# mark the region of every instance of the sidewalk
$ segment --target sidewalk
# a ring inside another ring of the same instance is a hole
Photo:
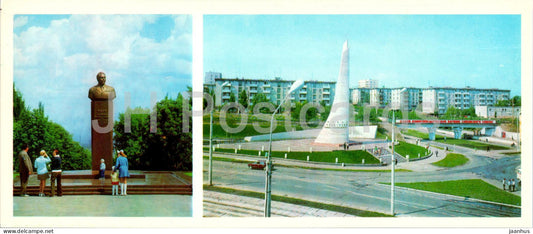
[[[264,199],[254,198],[204,190],[203,207],[204,217],[264,217]],[[271,217],[355,217],[355,216],[343,213],[325,210],[276,201],[272,201]]]
[[[58,216],[66,216],[70,217],[83,216],[112,217],[192,217],[192,196],[186,195],[136,195],[120,196],[98,195],[90,196],[73,196],[51,197],[37,197],[33,196],[29,197],[13,197],[13,216],[39,216],[43,217]]]

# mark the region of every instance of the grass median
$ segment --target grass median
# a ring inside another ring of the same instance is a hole
[[[392,170],[360,169],[355,169],[333,168],[321,168],[315,167],[297,166],[283,165],[275,164],[276,167],[295,168],[313,170],[335,171],[352,172],[359,172],[380,173],[390,173],[391,171]],[[218,157],[213,157],[213,160],[220,161],[248,164],[254,160],[243,160],[230,158]],[[395,169],[395,172],[412,172],[412,170],[406,169]],[[210,158],[207,156],[203,156],[204,160],[208,160]]]
[[[324,151],[304,152],[296,152],[272,151],[272,157],[277,158],[285,158],[285,154],[287,154],[287,159],[299,160],[303,161],[307,161],[307,156],[309,156],[309,161],[316,162],[335,163],[358,164],[362,164],[364,159],[364,164],[379,164],[379,160],[366,151],[357,150],[347,151],[337,151]],[[260,155],[258,150],[243,150],[245,149],[236,151],[239,154],[251,155],[255,156],[264,156],[267,151],[263,151]],[[235,149],[227,149],[217,148],[215,152],[231,153],[235,153]]]
[[[469,160],[468,158],[461,154],[453,153],[448,153],[445,158],[439,161],[432,163],[433,165],[441,167],[447,167],[449,168],[459,166],[466,164]]]
[[[383,213],[363,210],[335,205],[309,201],[301,199],[293,198],[285,196],[271,195],[272,201],[276,201],[309,207],[326,210],[342,213],[353,215],[361,217],[393,217]],[[212,191],[226,193],[241,196],[254,197],[252,198],[264,199],[265,197],[264,193],[251,191],[242,190],[238,190],[230,188],[211,186],[204,184],[203,189],[208,191]]]
[[[469,179],[467,180],[441,181],[437,182],[400,183],[395,183],[396,186],[409,188],[439,193],[447,194],[464,197],[474,198],[482,200],[514,205],[521,206],[521,197],[502,190],[501,189],[486,182],[480,179]]]
[[[445,138],[441,136],[436,135],[435,142],[446,143],[444,144],[454,145],[480,150],[487,150],[487,146],[489,150],[503,150],[510,149],[509,147],[484,143],[477,140],[467,140],[463,139]],[[412,136],[427,140],[429,139],[429,135],[427,133],[423,133],[415,130],[407,129],[402,131],[403,134]]]
[[[488,150],[486,149],[493,150],[503,150],[510,149],[509,147],[496,145],[488,144],[484,143],[474,140],[454,139],[446,139],[448,140],[441,139],[437,139],[436,142],[445,143],[445,144],[454,145],[480,150]]]
[[[418,158],[426,156],[430,153],[429,152],[426,148],[416,145],[404,142],[399,142],[399,144],[394,147],[395,152],[405,157],[409,154],[410,159]]]

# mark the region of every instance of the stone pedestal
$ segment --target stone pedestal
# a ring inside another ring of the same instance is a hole
[[[100,166],[102,157],[105,161],[106,167],[106,171],[111,170],[113,163],[113,128],[114,124],[113,117],[113,104],[112,100],[93,100],[91,103],[91,137],[92,159],[92,169],[93,173],[99,173]]]

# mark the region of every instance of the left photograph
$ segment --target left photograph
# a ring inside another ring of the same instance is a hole
[[[122,217],[192,217],[192,17],[188,15],[15,15],[13,29],[13,216],[71,216]]]

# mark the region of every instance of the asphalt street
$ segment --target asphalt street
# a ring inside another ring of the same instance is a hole
[[[390,213],[390,206],[391,186],[382,183],[390,183],[390,172],[354,172],[317,170],[298,168],[306,165],[275,159],[274,164],[291,164],[297,167],[275,167],[272,178],[272,194],[297,198],[306,200],[386,213]],[[397,168],[410,169],[414,172],[395,172],[395,182],[420,182],[467,179],[482,179],[498,187],[502,178],[516,178],[515,168],[520,165],[520,155],[510,156],[504,156],[494,152],[478,151],[462,147],[453,147],[454,152],[463,154],[469,158],[469,162],[463,166],[447,169],[436,167],[430,164],[443,158],[447,151],[432,147],[432,151],[439,151],[440,158],[433,155],[428,159],[412,162],[398,164]],[[424,217],[515,217],[521,216],[521,208],[504,206],[498,204],[482,202],[473,199],[395,187],[395,212],[397,216]],[[265,178],[265,172],[261,170],[250,170],[245,163],[214,161],[213,172],[213,182],[215,186],[228,187],[245,190],[264,192]],[[431,142],[431,146],[436,146],[444,147],[447,145]],[[240,159],[253,160],[258,157],[240,157]],[[390,167],[377,167],[372,169],[390,169]],[[204,170],[204,180],[207,180],[208,173]],[[207,160],[204,160],[204,168],[207,168]],[[218,155],[224,157],[236,157],[225,155]]]

